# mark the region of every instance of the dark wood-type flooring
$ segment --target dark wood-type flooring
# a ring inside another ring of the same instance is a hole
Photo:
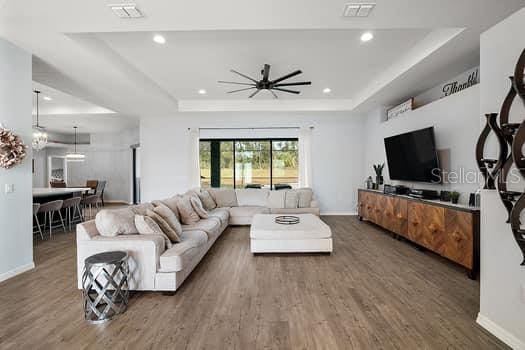
[[[174,296],[166,296],[156,292],[133,293],[126,313],[104,325],[90,325],[83,320],[81,292],[76,289],[76,251],[74,234],[56,234],[53,239],[35,244],[35,269],[0,284],[0,349],[328,349],[500,349],[507,348],[475,323],[479,305],[479,282],[469,280],[463,270],[432,254],[418,250],[408,243],[395,240],[384,231],[368,223],[360,222],[354,217],[334,217],[322,218],[333,228],[335,252],[331,255],[272,255],[252,256],[249,250],[249,227],[228,228]]]

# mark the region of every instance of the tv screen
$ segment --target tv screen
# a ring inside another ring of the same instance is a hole
[[[385,138],[384,141],[390,178],[392,180],[414,181],[421,182],[441,183],[441,179],[434,135],[433,127],[423,129]]]

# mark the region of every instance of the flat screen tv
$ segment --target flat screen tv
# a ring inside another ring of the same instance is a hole
[[[441,173],[435,144],[434,131],[433,127],[426,128],[385,138],[384,141],[390,178],[392,180],[412,181],[419,182],[441,183]]]

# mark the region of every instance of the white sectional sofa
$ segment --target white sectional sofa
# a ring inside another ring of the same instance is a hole
[[[85,259],[94,254],[107,251],[119,250],[126,251],[129,256],[130,277],[129,282],[129,290],[167,291],[172,292],[176,291],[214,243],[229,225],[250,225],[254,215],[268,213],[308,213],[319,215],[319,209],[310,189],[287,191],[271,191],[263,189],[244,189],[240,190],[226,189],[208,189],[218,207],[208,210],[209,217],[190,225],[182,225],[181,243],[174,243],[171,248],[166,249],[163,236],[155,235],[125,234],[113,236],[104,235],[100,233],[95,220],[88,221],[77,225],[77,259],[78,289],[82,288],[82,274]],[[154,206],[150,203],[118,209],[125,211],[124,218],[133,217],[133,213],[143,215],[146,209]],[[295,198],[300,191],[310,191],[310,195],[301,196],[303,203]],[[202,191],[198,189],[193,191]]]

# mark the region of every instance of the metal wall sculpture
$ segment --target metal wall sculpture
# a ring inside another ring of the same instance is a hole
[[[508,213],[507,223],[510,223],[514,237],[521,250],[524,259],[521,264],[525,266],[525,229],[521,228],[520,216],[525,207],[525,192],[509,191],[507,187],[508,178],[512,165],[516,166],[521,176],[525,179],[525,156],[522,151],[525,140],[525,116],[521,123],[509,123],[509,116],[514,99],[519,95],[525,107],[525,83],[524,79],[525,67],[525,49],[524,49],[515,67],[514,76],[510,78],[511,86],[499,112],[499,121],[497,113],[486,114],[487,122],[479,137],[476,149],[476,157],[479,169],[484,177],[484,189],[497,189],[501,200]],[[499,147],[498,159],[484,158],[484,150],[488,137],[492,131],[496,137]]]

